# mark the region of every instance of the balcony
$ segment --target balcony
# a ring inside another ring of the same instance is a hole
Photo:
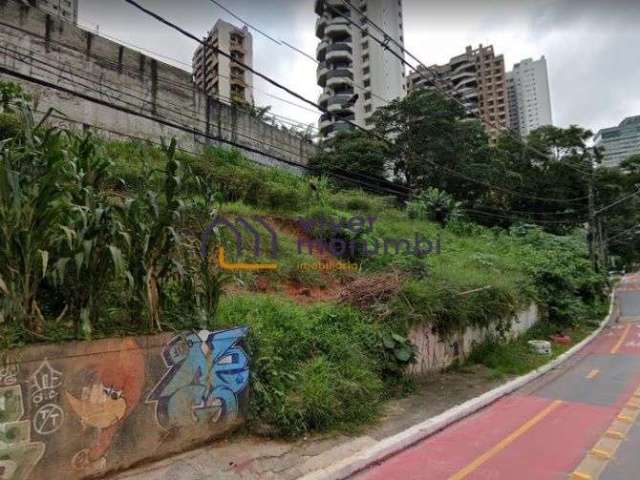
[[[319,86],[324,87],[326,83],[326,75],[328,74],[329,70],[327,65],[326,62],[320,62],[317,68],[317,82]]]
[[[329,45],[326,49],[326,60],[345,60],[352,61],[353,59],[352,48],[350,44],[346,43],[336,43]]]
[[[328,127],[335,122],[332,115],[330,114],[322,114],[319,121],[319,127],[320,129],[324,129]]]
[[[353,81],[353,74],[351,70],[345,69],[334,69],[336,70],[329,71],[326,76],[326,84],[329,88],[337,85],[344,84],[352,85]]]
[[[325,35],[329,36],[348,35],[351,33],[351,26],[350,21],[346,19],[341,17],[337,17],[328,21],[325,30]]]
[[[335,136],[342,132],[347,132],[352,130],[354,126],[344,121],[336,121],[331,125],[324,129],[324,134],[330,138]]]
[[[321,39],[324,37],[325,33],[325,29],[327,25],[328,20],[325,16],[321,16],[316,20],[315,31],[315,36]]]
[[[471,69],[460,69],[460,71],[454,73],[450,78],[454,82],[462,79],[469,78],[476,78],[476,76],[475,72]]]
[[[328,100],[331,96],[331,95],[325,92],[323,92],[319,97],[318,102],[322,108],[326,109]]]
[[[326,54],[327,49],[329,45],[327,41],[323,40],[318,45],[316,51],[316,57],[320,62],[324,62]]]
[[[329,112],[352,111],[354,106],[346,107],[343,105],[347,102],[352,98],[353,94],[351,93],[347,93],[345,94],[339,94],[331,96],[327,99],[327,108],[326,108]]]

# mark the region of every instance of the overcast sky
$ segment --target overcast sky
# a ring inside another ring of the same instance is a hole
[[[504,53],[508,70],[520,60],[530,57],[536,59],[545,54],[548,63],[554,122],[558,126],[577,124],[594,130],[618,124],[625,116],[640,115],[640,0],[404,0],[405,38],[406,48],[428,65],[447,62],[449,58],[463,52],[466,45],[493,44],[497,53]],[[196,43],[137,10],[123,0],[80,0],[80,23],[94,28],[99,25],[100,32],[185,63],[169,62],[188,70]],[[313,56],[318,42],[314,35],[315,15],[312,0],[217,0],[251,24],[278,40],[286,42]],[[308,58],[253,31],[254,45],[254,68],[273,77],[293,90],[315,101],[321,91],[316,84],[316,64]],[[241,24],[209,0],[138,0],[145,6],[163,15],[202,38],[220,17],[235,24]],[[255,78],[256,102],[261,105],[272,105],[274,112],[304,123],[316,123],[319,114],[308,106],[300,108],[268,95],[272,95],[297,104],[301,102],[262,80]]]

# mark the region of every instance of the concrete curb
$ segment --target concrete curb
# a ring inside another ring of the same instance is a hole
[[[480,410],[522,387],[561,365],[576,354],[593,340],[615,316],[615,299],[616,289],[610,294],[610,305],[608,315],[594,332],[582,341],[552,361],[529,373],[457,406],[395,435],[382,440],[373,446],[335,463],[328,467],[305,475],[299,480],[343,480],[421,441],[454,423]]]

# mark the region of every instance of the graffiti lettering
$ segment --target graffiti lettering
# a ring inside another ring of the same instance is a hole
[[[33,422],[34,428],[37,433],[41,435],[48,435],[54,433],[62,426],[64,419],[64,412],[58,405],[51,403],[43,405],[39,408],[34,417]]]
[[[46,359],[35,372],[31,375],[29,382],[29,386],[32,403],[36,406],[46,401],[49,402],[55,400],[58,396],[57,390],[62,384],[62,374],[53,368]]]
[[[238,345],[248,332],[247,328],[243,327],[215,332],[204,331],[187,333],[174,338],[168,343],[163,352],[165,363],[169,369],[149,395],[147,401],[156,404],[156,417],[159,424],[165,428],[191,426],[201,422],[217,422],[223,419],[230,421],[236,419],[238,408],[237,396],[248,386],[249,371],[248,358],[242,347]]]
[[[17,376],[19,372],[19,369],[17,365],[10,365],[5,367],[0,367],[0,386],[11,386],[17,384]]]
[[[24,414],[24,406],[21,387],[19,384],[13,386],[0,388],[0,479],[5,480],[26,480],[45,452],[45,444],[41,442],[31,442],[30,435],[30,422],[26,420],[20,420]]]

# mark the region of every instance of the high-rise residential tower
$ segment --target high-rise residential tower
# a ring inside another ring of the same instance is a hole
[[[384,35],[370,24],[364,16],[384,30],[389,37],[403,45],[402,0],[350,0],[354,8],[341,0],[316,0],[315,8],[318,18],[316,22],[316,35],[320,41],[316,52],[319,63],[317,70],[318,85],[324,89],[319,99],[320,105],[330,112],[321,116],[319,124],[322,137],[332,136],[341,131],[354,128],[345,119],[364,127],[370,126],[370,117],[376,109],[405,94],[404,67],[401,61],[370,36],[384,41]],[[402,56],[402,50],[388,39],[387,47]],[[343,16],[360,25],[364,31],[353,25]]]
[[[488,133],[494,138],[500,130],[510,127],[510,120],[504,57],[494,53],[493,46],[486,46],[481,45],[475,50],[469,45],[463,54],[453,57],[446,65],[435,65],[413,73],[408,78],[408,91],[424,88],[436,88],[455,98],[463,104],[469,115],[480,116],[486,125]]]
[[[207,45],[213,48],[205,48],[202,44],[198,47],[193,56],[194,83],[210,95],[228,103],[253,103],[253,74],[245,68],[227,57],[219,54],[213,49],[216,48],[231,55],[233,59],[251,67],[253,63],[253,43],[252,36],[246,26],[240,28],[219,19],[205,40]]]
[[[22,0],[23,3],[37,8],[51,15],[59,17],[68,22],[75,24],[77,24],[78,18],[78,0]]]
[[[552,125],[552,112],[546,59],[543,55],[539,60],[526,59],[514,65],[513,71],[507,73],[507,81],[510,110],[510,128],[522,137],[526,137],[531,131],[543,126]]]
[[[599,131],[594,138],[595,145],[604,149],[604,158],[603,162],[604,166],[611,167],[617,166],[623,161],[633,155],[640,154],[640,115],[625,118],[617,127],[606,128]]]

